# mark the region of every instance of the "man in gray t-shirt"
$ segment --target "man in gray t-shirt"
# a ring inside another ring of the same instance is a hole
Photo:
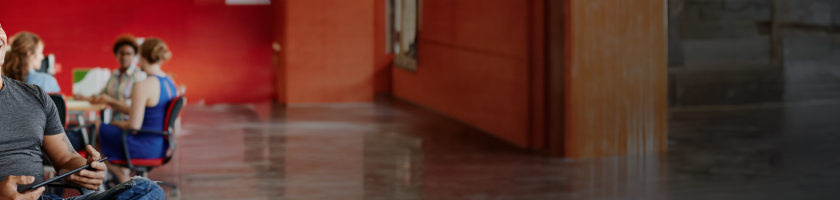
[[[56,170],[62,174],[91,163],[92,169],[83,170],[64,179],[65,183],[95,190],[102,182],[105,175],[105,163],[93,162],[99,159],[100,154],[88,145],[87,150],[90,155],[87,159],[80,156],[73,148],[65,134],[55,104],[40,87],[14,80],[2,75],[2,70],[0,70],[0,181],[0,199],[35,199],[41,196],[44,187],[22,193],[17,192],[18,185],[25,185],[38,183],[44,181],[41,154],[45,155]],[[8,42],[6,34],[0,25],[0,66],[3,63]],[[30,55],[35,52],[25,52]],[[26,48],[13,49],[18,50]]]
[[[54,102],[40,88],[33,85],[27,84],[2,76],[3,88],[0,88],[0,166],[4,166],[0,170],[0,180],[10,175],[20,175],[35,176],[35,182],[44,182],[41,152],[42,139],[46,136],[52,136],[65,133],[63,127],[60,122]]]

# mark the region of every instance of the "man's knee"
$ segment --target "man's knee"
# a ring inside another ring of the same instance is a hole
[[[129,181],[122,183],[105,192],[110,194],[103,194],[106,196],[113,197],[113,199],[163,199],[165,196],[162,188],[153,181],[146,178],[140,177],[132,177]]]

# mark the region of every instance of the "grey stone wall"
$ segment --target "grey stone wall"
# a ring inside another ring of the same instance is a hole
[[[772,102],[796,102],[825,99],[840,99],[840,0],[669,0],[669,26],[670,104],[677,106],[748,104]],[[774,48],[781,53],[774,55]]]
[[[669,0],[669,44],[670,102],[672,106],[718,105],[746,104],[781,101],[784,87],[782,70],[777,66],[772,65],[774,59],[771,54],[772,42],[772,23],[774,11],[774,0]]]
[[[796,102],[823,99],[840,99],[840,32],[840,1],[836,0],[784,0],[782,6],[779,10],[783,41],[784,53],[784,66],[785,90],[784,99],[788,102]]]
[[[683,60],[679,62],[672,62],[675,66],[694,67],[703,67],[723,65],[769,65],[771,61],[770,52],[771,41],[770,24],[772,17],[772,0],[672,0],[672,14],[676,14],[675,18],[670,21],[671,25],[677,27],[677,32],[671,32],[680,38],[672,43],[679,43],[682,47],[681,52]]]

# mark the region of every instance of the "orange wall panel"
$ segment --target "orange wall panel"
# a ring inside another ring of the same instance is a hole
[[[567,45],[565,98],[566,102],[565,149],[566,157],[589,157],[660,152],[666,150],[667,86],[667,36],[665,20],[665,0],[569,0],[567,20]]]
[[[418,70],[414,72],[393,68],[393,89],[396,96],[438,111],[489,132],[523,147],[529,146],[530,119],[531,115],[530,107],[531,53],[531,30],[529,25],[532,1],[514,0],[423,0],[419,37]]]
[[[272,1],[273,25],[273,37],[272,48],[274,51],[272,55],[272,61],[275,71],[275,80],[276,96],[275,100],[282,102],[287,101],[287,96],[286,55],[283,49],[286,45],[286,14],[285,10],[286,6],[286,0],[276,0]]]
[[[285,44],[282,50],[285,74],[286,95],[286,99],[281,101],[288,103],[360,102],[372,101],[374,90],[373,74],[374,64],[374,1],[318,0],[308,0],[304,1],[290,0],[285,2],[285,7],[280,11],[285,12],[284,40]]]

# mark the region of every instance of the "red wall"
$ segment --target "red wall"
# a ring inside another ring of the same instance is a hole
[[[364,102],[372,101],[374,92],[374,1],[318,0],[296,1],[277,1],[281,4],[275,12],[281,14],[284,20],[282,29],[283,33],[277,33],[282,43],[280,70],[278,74],[278,85],[286,85],[280,90],[285,92],[285,99],[279,100],[288,103]]]
[[[208,103],[269,101],[276,97],[274,74],[271,63],[272,17],[271,6],[225,6],[223,0],[126,0],[119,1],[101,0],[75,1],[50,0],[29,0],[25,1],[4,1],[0,7],[0,21],[9,36],[25,29],[38,34],[46,41],[45,54],[55,53],[57,62],[63,65],[63,72],[56,76],[64,93],[69,94],[72,88],[72,68],[98,67],[117,68],[117,63],[111,51],[114,39],[122,33],[131,33],[139,37],[158,36],[168,43],[173,53],[173,59],[163,66],[164,71],[174,75],[176,82],[187,86],[187,94],[191,101],[203,99]]]
[[[541,9],[534,3],[541,1],[508,0],[423,0],[422,16],[419,35],[418,70],[414,72],[393,68],[393,85],[395,95],[438,111],[475,126],[521,146],[535,146],[532,136],[534,126],[530,122],[543,120],[534,116],[534,110],[541,110],[543,105],[534,104],[535,91],[531,81],[540,74],[533,69],[544,67],[534,62],[535,56],[543,53],[533,46],[541,42],[534,30],[532,11]]]

